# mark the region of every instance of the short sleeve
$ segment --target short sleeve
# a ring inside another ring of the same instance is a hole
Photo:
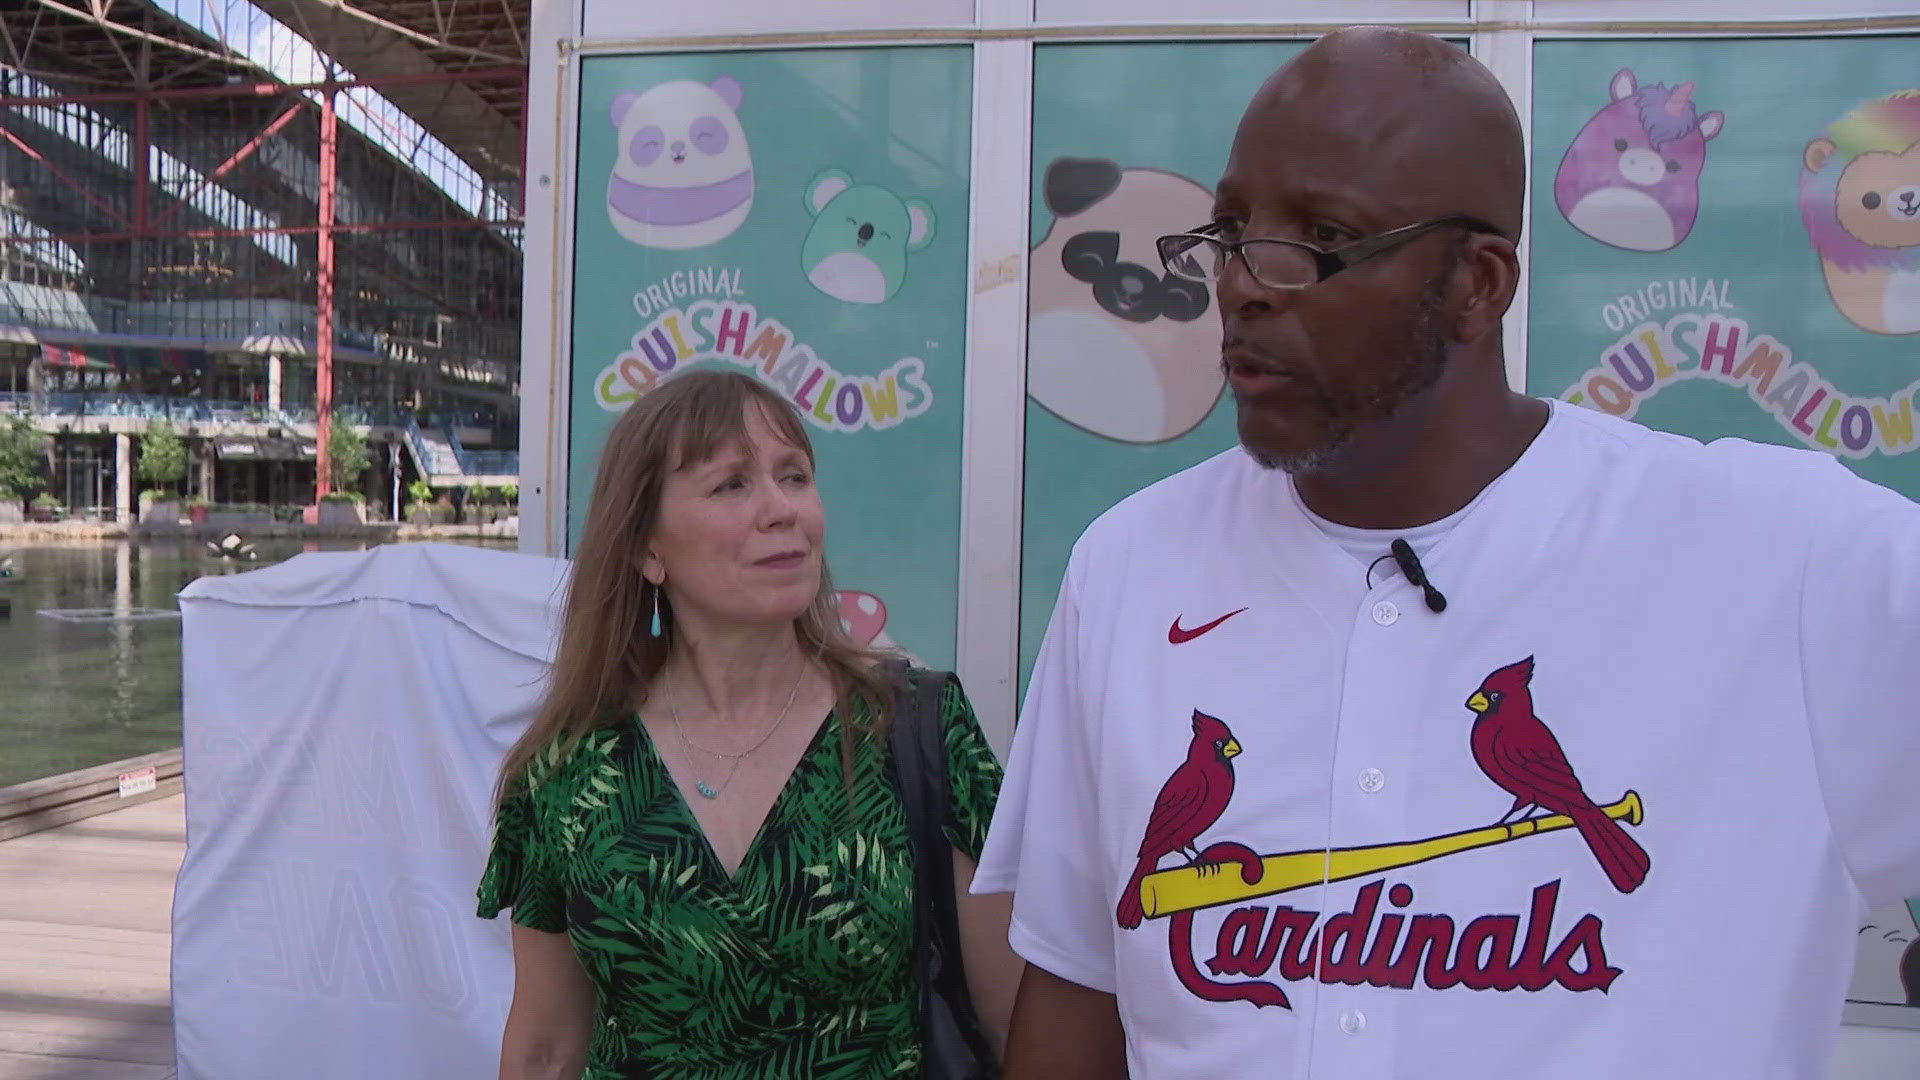
[[[1061,978],[1110,994],[1116,991],[1112,899],[1094,837],[1101,835],[1093,756],[1089,750],[1076,567],[1079,559],[1071,561],[1035,665],[1018,722],[1004,785],[972,891],[981,894],[1013,891],[1015,905],[1008,939],[1014,950],[1029,962]]]
[[[1807,710],[1817,768],[1835,839],[1865,901],[1874,908],[1920,892],[1920,504],[1862,480],[1834,462],[1819,495],[1807,509],[1816,521],[1802,588],[1802,656]]]
[[[954,848],[977,862],[982,852],[1003,779],[1003,768],[987,741],[970,702],[957,678],[949,677],[941,698],[942,731],[950,794],[947,819],[944,823],[945,834]]]
[[[491,920],[503,909],[510,909],[513,923],[548,932],[562,932],[568,929],[559,850],[545,841],[545,831],[540,827],[541,807],[549,801],[547,790],[524,787],[503,799],[497,812],[492,849],[478,889],[478,915]]]

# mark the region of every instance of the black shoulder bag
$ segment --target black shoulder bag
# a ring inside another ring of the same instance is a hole
[[[889,734],[891,756],[913,846],[916,921],[914,962],[924,1059],[921,1074],[925,1080],[996,1080],[1002,1073],[975,1011],[965,976],[957,914],[951,845],[943,832],[950,801],[940,701],[951,674],[896,665],[892,666],[899,690]]]

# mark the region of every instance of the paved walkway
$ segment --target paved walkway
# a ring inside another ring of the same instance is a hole
[[[0,1080],[171,1080],[174,1074],[168,973],[172,885],[185,848],[184,799],[175,795],[0,843]]]

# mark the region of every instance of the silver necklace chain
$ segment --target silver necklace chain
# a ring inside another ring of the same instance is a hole
[[[765,745],[782,725],[791,708],[808,665],[804,661],[800,666],[786,703],[769,728],[752,746],[743,751],[735,753],[714,750],[694,743],[686,734],[676,706],[667,668],[662,667],[662,691],[667,700],[670,717],[680,741],[690,750],[696,750],[714,757],[730,760],[729,770],[717,789],[703,779],[695,777],[695,790],[705,798],[716,799],[730,784],[741,761],[755,753]]]

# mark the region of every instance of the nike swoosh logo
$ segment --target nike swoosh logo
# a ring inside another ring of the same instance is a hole
[[[1170,644],[1176,645],[1185,643],[1206,634],[1247,609],[1241,608],[1192,629],[1182,629],[1178,615],[1168,629],[1168,640]]]

